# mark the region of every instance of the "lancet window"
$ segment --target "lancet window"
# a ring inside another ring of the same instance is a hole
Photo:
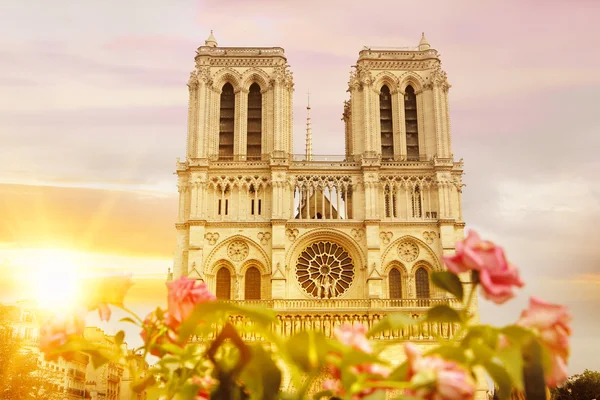
[[[432,177],[398,176],[383,176],[381,179],[383,202],[381,213],[385,219],[411,220],[418,220],[437,219],[438,213],[437,186]]]
[[[209,212],[212,218],[228,220],[239,218],[245,218],[249,217],[253,219],[265,218],[269,204],[269,191],[267,190],[271,183],[269,177],[256,175],[252,176],[242,176],[216,176],[209,178],[208,187],[208,195],[215,206],[214,210]]]
[[[216,295],[217,299],[222,300],[227,300],[231,299],[231,274],[228,268],[222,266],[218,271],[216,277]]]
[[[406,135],[407,157],[408,160],[419,160],[419,150],[417,112],[417,106],[416,95],[414,89],[410,84],[405,88],[404,101]]]
[[[416,296],[417,298],[426,299],[430,297],[429,277],[429,273],[423,266],[417,269],[415,274]]]
[[[381,148],[382,160],[390,160],[394,158],[393,137],[392,108],[391,96],[389,87],[385,85],[381,88],[380,95],[380,119],[381,141]]]
[[[259,270],[255,267],[251,267],[246,271],[245,278],[245,300],[259,300],[261,297],[261,275]]]
[[[353,186],[350,176],[298,176],[296,182],[294,192],[295,219],[352,219],[352,198]]]
[[[233,87],[230,83],[226,83],[222,88],[220,100],[220,117],[219,140],[219,159],[233,159],[234,135],[235,102],[235,96]]]
[[[247,160],[260,160],[261,156],[262,147],[262,96],[260,87],[257,83],[253,83],[250,87],[248,97],[247,130]]]
[[[402,298],[402,277],[400,271],[396,268],[392,268],[389,273],[388,277],[389,295],[389,299],[398,299]]]

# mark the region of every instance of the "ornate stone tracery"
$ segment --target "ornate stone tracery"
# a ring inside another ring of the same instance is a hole
[[[249,251],[249,247],[244,241],[240,240],[234,240],[229,244],[227,249],[227,253],[230,259],[237,262],[243,261],[248,255]]]
[[[318,299],[326,299],[338,297],[344,294],[350,287],[354,279],[354,267],[352,259],[345,248],[335,243],[322,241],[311,244],[298,257],[296,268],[296,276],[299,283],[304,291],[311,296]]]

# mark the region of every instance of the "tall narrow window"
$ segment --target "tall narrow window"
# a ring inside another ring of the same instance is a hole
[[[391,195],[391,191],[389,185],[385,185],[384,192],[385,215],[385,217],[392,217],[392,207],[393,207]]]
[[[261,275],[259,270],[255,267],[251,267],[246,271],[245,278],[245,300],[259,300],[261,297]]]
[[[392,108],[390,89],[386,84],[381,88],[380,95],[380,116],[381,138],[381,146],[382,160],[391,160],[394,156],[393,141]]]
[[[415,92],[413,87],[409,85],[405,90],[404,100],[405,116],[406,134],[407,156],[408,160],[419,160],[418,128],[417,117],[417,105]]]
[[[247,131],[247,160],[260,160],[261,156],[262,130],[262,96],[260,87],[257,83],[253,83],[250,87],[248,97],[248,108]]]
[[[220,122],[219,145],[219,159],[233,159],[234,133],[235,100],[235,98],[233,86],[230,83],[226,83],[222,89],[220,103]]]
[[[421,218],[422,214],[422,210],[421,193],[419,186],[417,185],[414,189],[412,195],[412,213],[414,218]]]
[[[389,297],[392,299],[398,299],[402,298],[401,279],[401,273],[397,268],[393,268],[390,272],[388,277],[389,283]]]
[[[217,299],[225,300],[229,300],[231,297],[231,274],[229,270],[225,267],[221,267],[217,272],[216,281],[216,295]]]
[[[426,269],[421,267],[415,272],[416,292],[417,298],[426,299],[430,297],[429,278],[429,275]]]

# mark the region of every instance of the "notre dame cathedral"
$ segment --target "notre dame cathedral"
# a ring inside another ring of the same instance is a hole
[[[440,256],[454,253],[455,242],[463,238],[464,224],[461,211],[463,162],[454,160],[451,144],[448,101],[449,85],[438,54],[423,36],[417,47],[397,49],[362,48],[348,82],[349,99],[339,108],[345,122],[345,154],[335,157],[312,155],[310,120],[307,127],[305,155],[292,154],[292,108],[293,78],[282,47],[220,47],[212,34],[196,51],[194,71],[190,74],[186,160],[177,162],[179,209],[173,279],[183,275],[206,282],[218,298],[265,305],[277,310],[281,333],[290,334],[308,327],[331,334],[334,327],[345,322],[360,322],[370,326],[388,312],[404,312],[417,318],[431,306],[453,301],[430,285],[429,273],[443,269]],[[428,323],[380,333],[379,340],[412,340],[425,346],[437,337],[450,337],[456,328],[451,324]]]

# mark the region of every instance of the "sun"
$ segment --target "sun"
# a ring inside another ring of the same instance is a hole
[[[81,298],[82,266],[78,261],[75,253],[67,250],[55,249],[41,249],[30,253],[28,263],[33,275],[30,277],[31,287],[31,294],[38,302],[41,307],[55,312],[71,310],[78,305],[78,302]]]

